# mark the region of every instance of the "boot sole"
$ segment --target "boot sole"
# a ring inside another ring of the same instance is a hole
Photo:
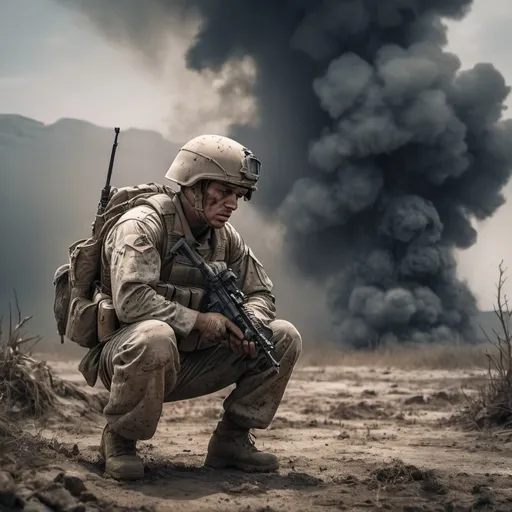
[[[100,452],[100,458],[105,465],[104,470],[104,474],[113,478],[117,480],[125,480],[130,481],[143,479],[145,471],[143,465],[142,469],[124,472],[118,472],[108,467],[105,456],[102,450]]]
[[[213,469],[221,469],[234,468],[250,473],[265,472],[269,472],[276,471],[279,467],[279,463],[277,462],[273,464],[265,466],[258,466],[245,464],[215,457],[207,456],[204,463],[204,466],[209,467]]]
[[[130,481],[144,479],[144,471],[120,472],[113,470],[109,469],[105,467],[105,474],[117,480],[125,480]]]

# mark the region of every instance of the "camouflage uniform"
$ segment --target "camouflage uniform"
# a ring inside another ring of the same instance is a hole
[[[207,262],[224,261],[240,278],[240,286],[248,298],[247,307],[272,329],[277,358],[281,365],[280,374],[274,375],[271,369],[260,370],[266,365],[262,355],[254,360],[217,345],[198,346],[197,335],[191,333],[204,292],[204,281],[200,271],[178,256],[171,267],[168,290],[162,291],[161,270],[162,266],[161,249],[162,232],[165,228],[155,210],[147,206],[139,206],[125,213],[107,236],[104,249],[104,266],[110,269],[112,295],[117,314],[123,325],[107,341],[98,357],[92,352],[88,359],[96,360],[100,379],[110,392],[110,398],[104,412],[109,424],[120,434],[129,439],[149,439],[154,435],[164,403],[208,394],[235,383],[238,387],[225,399],[224,408],[235,423],[247,428],[266,428],[274,417],[301,349],[301,336],[289,322],[276,319],[272,283],[259,262],[234,228],[228,224],[221,230],[209,230],[203,240],[194,240],[177,194],[172,202],[175,208],[173,231],[184,235],[189,245],[197,250]],[[82,365],[82,371],[94,371],[95,365],[86,360]],[[175,296],[175,301],[157,293],[158,288],[161,293]]]
[[[248,433],[250,428],[267,428],[275,414],[301,350],[301,336],[289,322],[276,319],[272,283],[251,250],[228,222],[218,229],[211,228],[203,208],[203,193],[210,179],[247,190],[246,199],[250,199],[259,178],[259,162],[251,152],[235,141],[225,137],[206,135],[191,140],[180,150],[165,177],[193,191],[194,201],[188,203],[206,228],[201,239],[194,238],[185,213],[183,201],[189,201],[182,193],[158,195],[159,213],[149,205],[140,204],[123,214],[106,236],[102,255],[103,285],[110,293],[121,326],[85,357],[79,367],[89,383],[94,383],[98,375],[111,394],[104,412],[108,423],[103,433],[100,451],[106,462],[106,472],[119,479],[135,479],[143,477],[143,466],[135,451],[135,441],[153,437],[165,402],[181,400],[209,394],[232,384],[237,386],[224,401],[225,412],[210,441],[205,464],[219,468],[231,465],[249,471],[271,470],[278,467],[277,457],[256,450]],[[275,375],[261,352],[253,359],[217,344],[200,343],[195,324],[206,292],[203,274],[184,257],[169,257],[169,244],[183,237],[212,267],[232,269],[238,277],[238,284],[247,297],[246,307],[254,316],[271,329],[276,358],[280,364],[280,372]]]

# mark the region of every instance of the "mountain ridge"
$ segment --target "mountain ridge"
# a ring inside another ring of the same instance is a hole
[[[75,240],[88,235],[106,175],[114,133],[113,129],[79,119],[63,118],[49,124],[18,114],[0,114],[0,169],[5,185],[0,188],[0,215],[10,222],[4,222],[0,230],[0,240],[4,241],[2,253],[3,263],[0,272],[0,297],[1,313],[13,299],[12,288],[16,289],[24,312],[34,315],[34,330],[48,338],[56,338],[52,311],[53,299],[52,277],[55,269],[66,260],[68,247]],[[180,146],[164,137],[157,131],[130,128],[121,131],[112,181],[113,186],[123,186],[150,182],[165,183],[164,176]],[[249,209],[249,221],[242,219],[244,237],[255,248],[259,258],[274,271],[272,277],[276,286],[290,302],[279,307],[290,320],[305,329],[321,332],[326,321],[321,304],[311,298],[311,306],[297,308],[290,303],[296,300],[301,285],[283,284],[282,268],[274,264],[272,252],[265,262],[264,234],[257,233],[261,226],[252,224],[259,221]],[[481,311],[476,322],[490,335],[499,327],[493,311]],[[311,320],[318,323],[318,328],[310,326]],[[284,270],[289,273],[285,260]]]

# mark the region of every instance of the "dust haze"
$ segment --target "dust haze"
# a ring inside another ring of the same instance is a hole
[[[53,275],[56,267],[67,261],[67,249],[73,241],[90,235],[91,225],[105,180],[114,132],[112,128],[100,127],[80,120],[64,119],[51,125],[18,116],[0,115],[0,148],[3,185],[0,189],[0,215],[9,222],[2,222],[1,237],[3,241],[0,286],[2,313],[7,320],[9,302],[14,303],[13,287],[16,289],[23,315],[35,317],[28,324],[33,332],[45,336],[41,346],[58,350],[82,350],[69,343],[60,347],[53,318]],[[314,284],[297,277],[288,267],[282,247],[279,224],[263,218],[249,203],[244,203],[235,215],[234,223],[266,267],[274,282],[279,315],[296,323],[311,343],[321,342],[326,338],[330,321],[326,316],[322,302],[323,295]],[[131,129],[120,133],[112,182],[116,187],[151,182],[165,183],[164,175],[179,147],[155,132]],[[303,290],[310,286],[311,296],[305,297]]]
[[[490,63],[480,63],[463,72],[459,58],[446,50],[447,30],[443,20],[462,21],[472,7],[472,0],[397,0],[377,3],[360,0],[345,0],[337,2],[213,1],[152,0],[145,5],[135,2],[65,2],[87,18],[107,38],[122,45],[151,65],[161,66],[166,40],[177,20],[193,20],[198,30],[187,52],[188,67],[200,73],[217,72],[249,56],[255,63],[252,91],[258,108],[257,126],[235,124],[229,133],[253,149],[263,160],[271,178],[263,181],[255,205],[264,215],[277,210],[285,229],[286,252],[298,271],[329,289],[329,303],[335,319],[336,337],[347,344],[363,346],[407,340],[430,342],[455,339],[476,340],[476,300],[466,284],[458,279],[454,250],[472,247],[477,237],[472,221],[490,218],[504,202],[502,190],[510,178],[512,123],[501,118],[510,89],[500,72]]]

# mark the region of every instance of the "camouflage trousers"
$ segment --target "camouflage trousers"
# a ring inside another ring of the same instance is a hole
[[[104,412],[107,421],[116,432],[129,439],[146,440],[154,436],[162,411],[163,403],[184,400],[212,393],[233,384],[237,385],[225,400],[223,406],[231,421],[245,428],[266,428],[272,420],[279,406],[295,364],[301,352],[301,337],[293,325],[283,320],[276,320],[269,325],[273,332],[272,341],[276,347],[275,354],[282,367],[277,375],[265,364],[261,353],[253,360],[244,355],[235,354],[229,349],[219,346],[188,352],[179,352],[175,333],[168,324],[155,320],[147,320],[125,326],[113,334],[102,350],[99,361],[99,376],[104,385],[111,393]]]

